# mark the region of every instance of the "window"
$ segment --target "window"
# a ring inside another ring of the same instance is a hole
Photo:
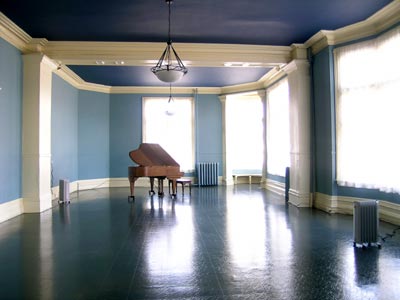
[[[375,39],[335,49],[336,85],[336,122],[337,156],[337,181],[339,185],[379,189],[388,192],[400,192],[400,181],[397,173],[400,168],[400,142],[398,138],[398,131],[400,127],[400,58],[399,54],[400,44],[400,27]]]
[[[157,98],[147,97],[143,99],[143,142],[148,143],[157,143],[167,151],[180,165],[182,171],[186,172],[190,172],[194,170],[194,111],[194,103],[192,98],[175,98],[172,102],[168,103],[168,98]]]
[[[233,96],[228,96],[226,102],[226,121],[227,149],[228,147],[230,165],[233,173],[261,173],[263,162],[263,108],[261,98],[257,95],[235,95]]]
[[[289,98],[288,81],[286,77],[268,89],[267,94],[267,167],[268,173],[274,175],[285,176],[285,171],[286,167],[290,166],[290,143],[289,120]]]

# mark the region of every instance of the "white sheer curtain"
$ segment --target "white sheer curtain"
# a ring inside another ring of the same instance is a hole
[[[267,169],[269,174],[284,176],[286,167],[290,166],[290,143],[289,120],[289,95],[288,82],[287,78],[284,78],[267,90]]]
[[[143,99],[143,142],[148,143],[158,143],[179,163],[182,171],[189,172],[194,170],[194,116],[194,104],[192,98],[174,98],[174,102],[168,103],[168,98],[157,98],[147,97]]]
[[[226,134],[228,137],[228,141],[230,165],[234,173],[242,171],[261,172],[263,163],[263,107],[261,99],[258,95],[234,95],[227,97],[226,104]]]
[[[400,124],[400,27],[399,27],[373,40],[339,48],[335,50],[336,88],[337,179],[338,185],[379,189],[386,192],[400,192],[400,178],[398,172],[400,168],[400,140],[399,136]]]

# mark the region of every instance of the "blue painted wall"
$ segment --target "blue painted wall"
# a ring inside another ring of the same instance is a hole
[[[327,47],[316,55],[313,59],[312,69],[314,81],[313,88],[314,101],[315,143],[315,157],[316,191],[322,193],[330,195],[336,195],[335,174],[335,163],[336,159],[335,155],[335,117],[334,84],[333,56],[332,47]]]
[[[219,175],[223,174],[222,140],[222,104],[217,95],[198,95],[195,103],[196,129],[196,162],[219,162]]]
[[[78,93],[78,178],[81,180],[89,179],[106,178],[110,178],[110,164],[109,160],[110,154],[110,95],[102,93],[80,90]]]
[[[142,97],[152,97],[169,96],[167,95],[137,94],[110,94],[110,177],[114,178],[127,176],[127,167],[133,164],[128,155],[129,151],[137,148],[142,141]],[[206,162],[215,161],[220,163],[220,174],[222,174],[222,117],[221,104],[217,95],[198,95],[195,100],[195,111],[196,155],[197,161]],[[177,134],[177,142],[179,142],[179,134]],[[181,95],[191,97],[194,95]]]
[[[20,51],[2,39],[0,39],[0,133],[0,139],[1,143],[0,150],[0,204],[23,197],[22,196],[22,186],[21,182],[22,174],[21,170],[22,160],[22,100],[22,59]]]
[[[52,186],[59,186],[59,179],[68,179],[70,182],[78,180],[78,94],[78,90],[53,73],[52,82],[52,118],[51,122],[52,126],[51,135],[52,163]]]
[[[133,165],[133,163],[127,154],[131,151],[138,148],[142,140],[142,95],[134,94],[111,94],[110,97],[110,177],[114,178],[123,177],[127,177],[127,172],[128,166]]]

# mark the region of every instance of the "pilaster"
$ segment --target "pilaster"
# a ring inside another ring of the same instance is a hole
[[[263,138],[262,136],[263,142],[263,162],[262,171],[261,184],[266,184],[267,180],[266,176],[267,172],[267,141],[266,137],[267,135],[266,126],[267,118],[266,120],[267,112],[267,103],[266,94],[267,96],[266,90],[260,90],[256,92],[260,98],[262,102],[263,112],[262,122],[263,126]]]
[[[229,135],[227,134],[226,127],[227,126],[226,121],[227,123],[226,116],[226,95],[222,95],[224,96],[219,96],[219,98],[222,104],[222,124],[223,152],[223,184],[228,185],[233,185],[234,183],[232,173],[232,168],[230,165],[231,159],[229,159],[230,156],[229,147],[226,146],[229,145]]]
[[[57,67],[54,63],[42,54],[27,54],[23,56],[23,130],[22,152],[23,176],[23,195],[24,213],[41,212],[47,209],[51,208],[51,102],[52,76],[52,71]]]
[[[289,202],[300,207],[312,207],[310,183],[311,185],[311,123],[310,119],[311,115],[310,84],[309,64],[307,60],[297,59],[289,63],[283,70],[288,74],[289,92],[290,135],[290,158],[291,162],[290,173],[290,179]]]

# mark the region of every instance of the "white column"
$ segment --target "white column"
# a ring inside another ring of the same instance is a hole
[[[267,96],[266,90],[261,90],[257,92],[262,102],[263,112],[262,122],[263,124],[263,162],[262,171],[261,184],[265,186],[267,179],[266,180],[267,169],[267,137],[267,130],[266,126],[267,122],[266,115],[267,117],[267,111],[266,94]]]
[[[24,212],[29,213],[42,211],[51,208],[51,102],[52,80],[52,71],[57,67],[51,60],[41,54],[28,54],[23,56],[23,137],[22,146],[23,192]]]
[[[232,168],[230,164],[231,162],[229,149],[230,148],[226,146],[229,145],[229,136],[226,129],[227,125],[226,110],[226,95],[222,96],[218,96],[222,104],[222,126],[223,134],[222,132],[223,144],[223,183],[226,185],[233,185],[234,183],[232,175]]]
[[[309,64],[307,60],[297,59],[289,63],[283,70],[288,74],[289,92],[290,133],[290,157],[291,155],[289,202],[300,207],[308,207],[312,206],[311,199],[310,185],[311,181],[311,121],[310,117],[311,111]]]

